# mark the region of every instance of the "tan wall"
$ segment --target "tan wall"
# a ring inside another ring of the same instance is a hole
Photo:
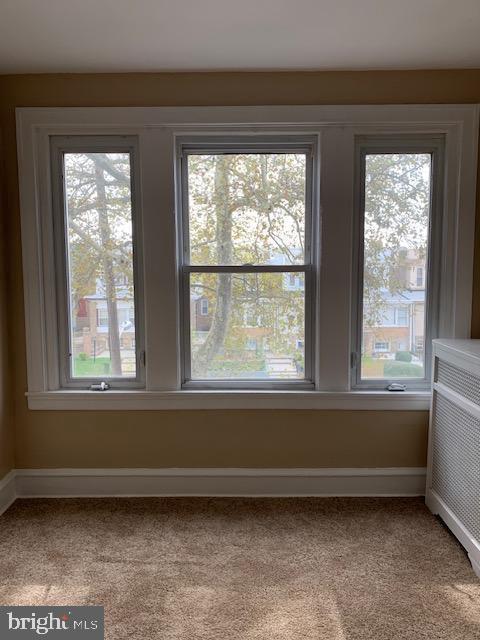
[[[0,128],[0,479],[14,467],[13,426],[13,417],[12,413],[13,405],[10,388],[12,369],[9,365],[9,357],[7,323],[7,311],[8,303],[6,287],[7,281],[7,269],[8,261],[6,251],[6,214],[7,210],[5,194],[2,188],[4,175],[4,150],[3,141]]]
[[[9,76],[0,77],[0,105],[7,150],[7,170],[9,266],[9,304],[12,350],[15,356],[16,467],[62,467],[251,466],[256,467],[387,466],[416,466],[425,464],[427,414],[423,412],[282,411],[152,412],[33,412],[27,410],[24,394],[26,384],[20,237],[14,120],[14,107],[19,106],[131,106],[196,105],[440,103],[480,103],[480,70],[459,71],[164,74],[68,75]],[[480,336],[480,263],[477,252],[475,267],[475,285],[473,335]]]

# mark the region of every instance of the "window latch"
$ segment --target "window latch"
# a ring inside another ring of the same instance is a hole
[[[97,384],[93,384],[90,386],[90,390],[93,391],[100,391],[100,392],[109,390],[110,386],[107,382],[103,381],[101,383]]]

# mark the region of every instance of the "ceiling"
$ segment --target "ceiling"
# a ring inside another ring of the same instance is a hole
[[[364,69],[466,68],[480,67],[480,0],[0,0],[0,73],[57,72],[92,72],[214,70]]]

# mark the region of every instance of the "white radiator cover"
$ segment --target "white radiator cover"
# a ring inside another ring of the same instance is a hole
[[[434,340],[433,345],[433,390],[430,417],[427,474],[426,503],[431,511],[440,516],[466,549],[475,572],[480,578],[480,340]]]

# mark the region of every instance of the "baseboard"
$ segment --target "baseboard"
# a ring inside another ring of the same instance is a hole
[[[255,469],[248,468],[228,469],[219,468],[187,469],[18,469],[14,475],[17,497],[75,497],[130,496],[276,496],[414,496],[425,495],[426,468],[373,468]]]
[[[14,470],[12,470],[0,480],[0,515],[4,513],[15,500],[17,496],[16,487],[16,474]]]
[[[446,504],[437,493],[430,489],[426,493],[426,504],[432,513],[440,516],[447,526],[466,550],[473,569],[476,575],[480,578],[480,545]]]

